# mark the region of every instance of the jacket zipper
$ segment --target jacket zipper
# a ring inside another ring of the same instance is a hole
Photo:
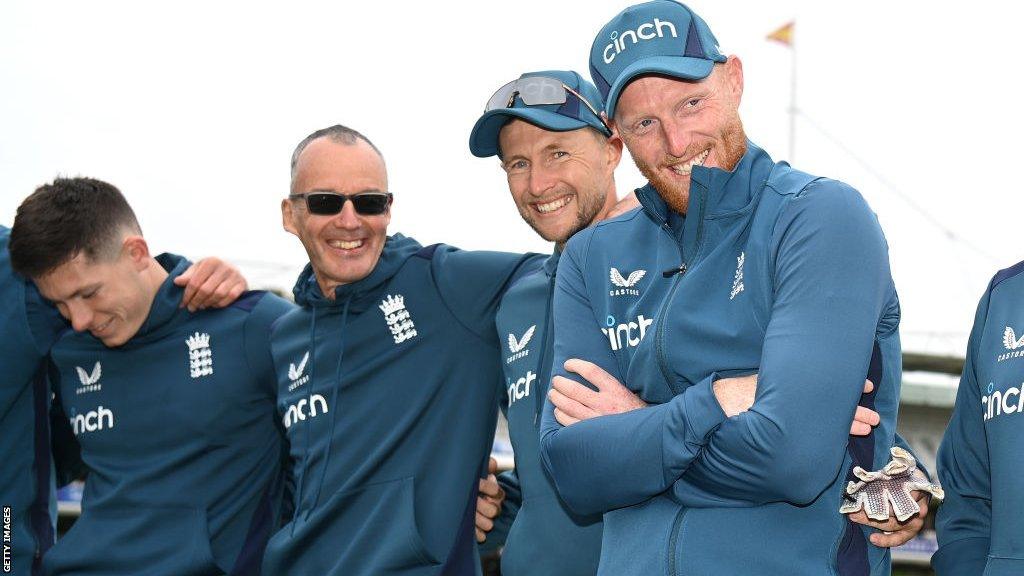
[[[676,565],[676,549],[677,549],[682,520],[686,514],[686,509],[681,507],[675,518],[670,535],[667,552],[668,556],[668,576],[681,576]]]
[[[661,373],[666,383],[674,393],[679,393],[670,369],[666,361],[664,350],[664,337],[665,313],[673,296],[689,267],[688,263],[681,244],[673,235],[669,224],[666,220],[661,227],[662,231],[669,235],[679,251],[681,262],[669,292],[660,307],[656,321],[657,325],[655,335],[656,356]],[[701,207],[698,216],[698,229],[695,241],[695,254],[699,252],[703,234],[704,215],[706,204],[706,193],[701,191]]]

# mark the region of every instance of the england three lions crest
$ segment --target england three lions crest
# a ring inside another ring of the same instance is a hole
[[[196,332],[185,340],[189,353],[189,364],[190,376],[195,379],[213,374],[213,363],[210,334]]]
[[[387,325],[396,345],[411,339],[417,336],[416,328],[408,310],[405,307],[404,300],[404,296],[400,295],[388,295],[382,302],[379,308],[383,312]]]

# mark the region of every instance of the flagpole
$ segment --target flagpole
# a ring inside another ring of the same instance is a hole
[[[790,44],[791,60],[791,73],[790,92],[789,115],[789,155],[788,160],[791,165],[795,162],[795,147],[797,107],[796,103],[797,85],[797,54],[794,33],[794,37]]]

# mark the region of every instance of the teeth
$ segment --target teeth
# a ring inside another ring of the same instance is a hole
[[[92,330],[94,332],[103,332],[110,325],[113,320],[113,318],[111,318],[101,326],[97,327]]]
[[[358,240],[349,241],[337,240],[329,240],[328,243],[331,247],[347,250],[358,248],[363,245],[363,240]]]
[[[568,204],[571,200],[571,196],[567,196],[560,198],[544,204],[537,204],[536,206],[539,212],[544,213],[548,213],[558,209]]]
[[[680,175],[689,175],[692,171],[693,166],[698,165],[702,165],[707,158],[711,150],[709,149],[703,152],[684,164],[680,164],[669,166],[671,170]]]

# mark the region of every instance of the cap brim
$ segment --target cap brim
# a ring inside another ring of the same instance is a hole
[[[611,87],[606,99],[606,112],[609,118],[613,118],[618,99],[626,85],[639,76],[649,74],[661,74],[687,80],[695,81],[704,79],[711,73],[715,62],[707,59],[681,56],[652,56],[641,59],[624,69],[618,76],[615,82]]]
[[[591,126],[588,123],[546,110],[534,107],[535,108],[508,108],[489,111],[480,117],[474,126],[470,136],[469,146],[473,155],[482,158],[498,155],[498,138],[501,128],[509,121],[514,118],[522,119],[543,129],[554,131],[569,131]]]

